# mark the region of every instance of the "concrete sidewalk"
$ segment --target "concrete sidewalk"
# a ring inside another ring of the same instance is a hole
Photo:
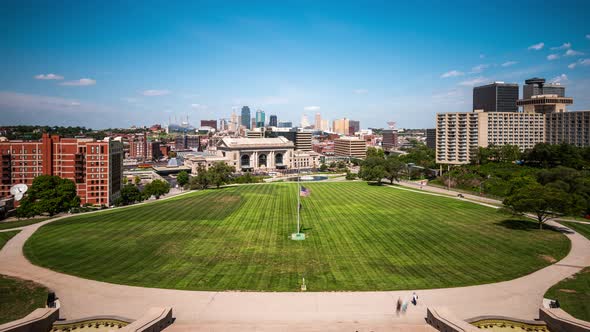
[[[25,241],[41,226],[53,220],[49,220],[22,228],[21,232],[11,239],[0,252],[0,274],[29,279],[45,285],[56,292],[62,304],[62,318],[73,319],[96,315],[116,315],[134,319],[140,317],[148,308],[156,306],[172,306],[177,320],[172,330],[258,330],[262,331],[279,330],[346,330],[401,331],[400,327],[418,331],[432,331],[425,325],[426,307],[431,306],[446,307],[461,320],[482,315],[500,315],[526,319],[536,319],[545,291],[554,284],[590,265],[590,241],[573,231],[566,234],[573,244],[567,257],[555,264],[518,279],[492,284],[457,288],[416,290],[420,300],[417,306],[410,305],[407,314],[399,317],[395,315],[395,303],[399,297],[410,299],[413,290],[384,292],[312,292],[306,293],[284,292],[216,292],[188,291],[148,288],[119,285],[85,279],[60,273],[31,264],[24,256],[22,251]]]

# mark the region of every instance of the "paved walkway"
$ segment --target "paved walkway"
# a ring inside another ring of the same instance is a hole
[[[25,242],[39,227],[51,221],[46,221],[25,227],[0,250],[0,273],[36,281],[55,291],[62,304],[61,314],[63,318],[72,319],[96,315],[110,314],[136,319],[151,306],[172,306],[177,320],[170,330],[175,331],[214,330],[223,331],[240,330],[277,331],[301,330],[320,331],[433,331],[423,323],[427,306],[448,307],[458,318],[465,319],[481,315],[501,315],[527,319],[536,318],[545,292],[552,285],[590,265],[590,241],[573,231],[566,233],[572,244],[571,252],[560,262],[518,279],[492,284],[457,288],[418,290],[419,302],[417,306],[410,305],[406,315],[397,317],[394,312],[395,303],[398,297],[409,299],[413,291],[369,292],[318,292],[300,293],[248,292],[209,292],[172,290],[126,286],[84,279],[56,272],[33,265],[23,256],[22,249]]]

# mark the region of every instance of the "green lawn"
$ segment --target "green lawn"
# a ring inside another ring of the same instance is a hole
[[[571,315],[579,319],[590,321],[590,266],[583,270],[572,277],[564,280],[550,288],[545,295],[545,298],[558,299],[562,308]],[[560,222],[564,225],[574,230],[590,240],[590,224],[584,224],[569,222]]]
[[[51,218],[47,217],[43,218],[27,219],[14,221],[6,222],[0,222],[0,230],[8,229],[26,226],[33,224],[50,219]]]
[[[63,219],[41,227],[25,245],[25,254],[35,264],[82,277],[117,283],[154,287],[199,290],[241,290],[296,291],[303,276],[306,280],[310,291],[418,289],[472,285],[512,279],[530,273],[547,265],[553,259],[559,260],[569,251],[570,243],[561,233],[551,230],[538,230],[537,224],[531,221],[513,219],[490,208],[455,199],[435,196],[387,187],[370,186],[362,182],[304,184],[311,189],[311,196],[303,199],[302,220],[307,239],[303,241],[291,241],[288,236],[295,230],[297,191],[296,184],[286,183],[237,186],[218,190],[201,191],[161,202]]]
[[[14,231],[0,232],[0,251],[6,243],[14,236],[19,233],[19,229]]]
[[[0,324],[15,320],[25,316],[35,309],[40,307],[44,307],[47,296],[47,290],[43,287],[33,282],[0,275]],[[0,232],[0,251],[8,240],[20,231],[12,231],[10,232]]]
[[[545,295],[545,298],[558,299],[560,303],[561,308],[573,316],[586,321],[590,321],[590,267],[588,267],[575,275],[560,282],[549,289]]]

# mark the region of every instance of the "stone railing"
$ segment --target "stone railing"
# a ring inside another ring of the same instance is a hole
[[[0,326],[0,332],[38,332],[36,331],[45,332],[51,330],[54,322],[59,318],[59,308],[38,308],[23,318],[1,325]]]
[[[150,309],[141,317],[137,320],[119,330],[119,331],[123,332],[159,332],[166,328],[174,322],[174,318],[172,316],[172,307],[156,307]]]
[[[590,332],[590,322],[585,321],[574,318],[561,309],[557,308],[540,308],[539,312],[539,316],[541,320],[546,322],[547,325],[552,332]]]
[[[480,331],[475,326],[471,325],[464,321],[459,319],[454,316],[447,310],[443,308],[437,308],[433,307],[427,309],[427,315],[426,319],[427,323],[434,327],[439,331],[444,332],[471,332]]]

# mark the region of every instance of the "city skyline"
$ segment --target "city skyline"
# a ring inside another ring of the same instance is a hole
[[[3,125],[22,124],[81,125],[94,128],[140,126],[166,122],[171,117],[189,117],[196,124],[199,120],[228,118],[234,108],[239,111],[243,105],[277,116],[278,120],[297,123],[304,113],[311,117],[319,111],[324,119],[350,118],[360,121],[363,127],[386,127],[385,121],[396,120],[399,127],[414,128],[433,127],[435,113],[471,111],[471,88],[495,81],[523,84],[525,79],[537,76],[566,85],[569,96],[576,101],[571,110],[590,109],[590,97],[586,92],[590,86],[590,28],[583,15],[590,7],[588,3],[573,1],[550,5],[531,1],[509,5],[511,10],[501,10],[506,6],[458,2],[453,5],[428,3],[421,6],[379,3],[353,4],[308,3],[288,4],[278,7],[263,3],[247,4],[234,3],[229,11],[216,3],[178,4],[173,8],[158,2],[140,6],[72,2],[59,5],[38,3],[26,9],[17,2],[7,3],[1,22],[4,51],[0,56],[0,109]],[[551,29],[538,29],[546,23]]]

